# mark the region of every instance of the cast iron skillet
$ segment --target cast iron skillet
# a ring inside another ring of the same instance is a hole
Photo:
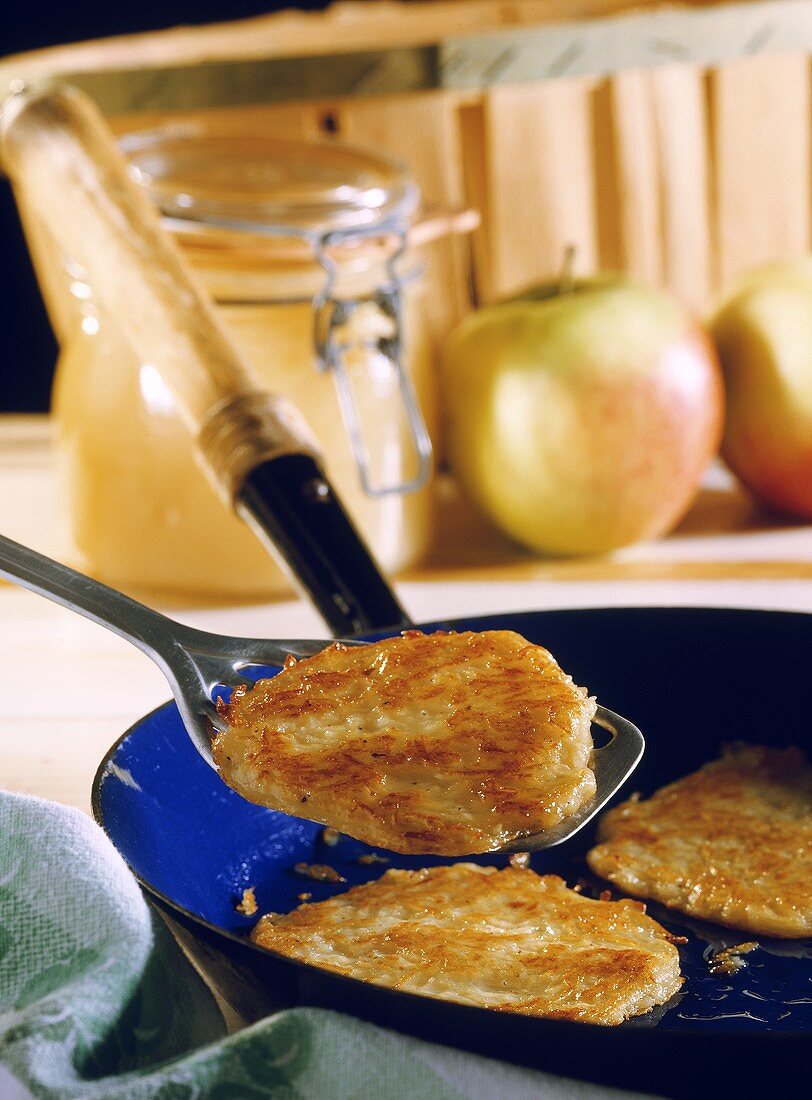
[[[781,1082],[805,1070],[812,1036],[812,941],[763,941],[742,972],[726,977],[710,975],[707,958],[714,948],[753,937],[689,921],[651,904],[650,913],[690,941],[680,949],[686,985],[670,1005],[620,1027],[608,1028],[537,1019],[467,1007],[363,983],[282,958],[252,945],[245,939],[252,922],[234,909],[245,887],[254,886],[261,911],[291,909],[305,890],[317,901],[347,887],[298,879],[291,870],[297,861],[330,863],[353,884],[378,876],[389,866],[415,867],[445,861],[391,855],[389,864],[358,865],[364,845],[344,838],[334,849],[323,844],[320,827],[251,805],[227,788],[200,758],[183,729],[173,703],[147,715],[116,743],[100,766],[93,785],[93,813],[138,878],[147,895],[166,914],[216,986],[250,1020],[284,1004],[329,1006],[424,1038],[572,1076],[676,1096],[782,1094]],[[793,613],[691,608],[630,608],[543,612],[470,618],[450,625],[461,629],[510,628],[551,649],[564,667],[606,705],[630,717],[643,731],[648,744],[644,760],[622,793],[649,792],[714,757],[723,741],[738,740],[811,748],[803,697],[812,649],[812,616]],[[595,833],[590,826],[569,843],[534,856],[534,869],[561,874],[570,884],[586,874],[583,856]],[[481,861],[503,865],[506,857],[485,857]],[[603,888],[592,878],[586,890]]]

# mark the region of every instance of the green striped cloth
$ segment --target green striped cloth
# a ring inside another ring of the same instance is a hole
[[[100,829],[77,810],[0,790],[0,1099],[57,1098],[61,1100],[260,1100],[311,1100],[436,1100],[612,1097],[619,1093],[518,1068],[401,1036],[340,1014],[317,1009],[290,1009],[229,1036],[212,994],[186,960],[161,919],[147,905],[129,871]]]

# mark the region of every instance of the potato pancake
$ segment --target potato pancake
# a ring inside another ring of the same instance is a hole
[[[757,934],[788,939],[812,935],[812,772],[801,750],[738,744],[727,747],[722,758],[661,789],[647,801],[628,801],[609,812],[600,823],[597,846],[587,855],[590,869],[636,897],[653,899],[688,915]]]
[[[591,766],[594,701],[563,672],[549,652],[512,631],[409,633],[354,648],[335,643],[314,657],[288,663],[277,676],[234,691],[231,704],[219,707],[229,726],[213,742],[214,759],[222,778],[248,800],[320,822],[371,844],[406,853],[460,855],[494,850],[508,841],[552,827],[581,808],[596,792]]]
[[[514,867],[503,869],[461,863],[416,871],[388,870],[382,878],[323,902],[303,905],[287,915],[269,914],[260,919],[251,936],[255,943],[290,957],[377,984],[475,1006],[551,1018],[614,1025],[668,1000],[681,986],[679,956],[666,931],[646,914],[640,901],[594,901],[568,889],[561,878]]]

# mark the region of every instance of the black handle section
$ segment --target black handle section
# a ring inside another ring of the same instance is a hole
[[[266,461],[254,469],[245,482],[237,504],[238,511],[271,547],[307,594],[334,635],[338,637],[409,625],[409,620],[315,459],[307,454],[288,454]]]

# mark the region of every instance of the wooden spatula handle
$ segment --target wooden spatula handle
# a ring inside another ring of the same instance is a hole
[[[64,258],[81,267],[102,309],[114,319],[141,360],[158,366],[197,445],[198,454],[226,501],[233,503],[251,469],[280,454],[314,454],[317,446],[299,412],[283,398],[262,393],[172,238],[163,231],[149,198],[133,180],[98,109],[85,94],[65,86],[15,92],[4,104],[0,118],[0,164],[49,230]]]

